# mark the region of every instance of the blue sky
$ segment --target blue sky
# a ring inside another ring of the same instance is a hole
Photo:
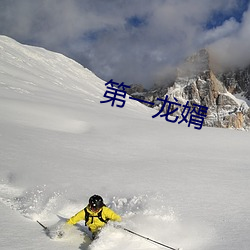
[[[140,83],[148,87],[156,82],[165,81],[177,65],[185,58],[202,48],[210,48],[212,54],[216,56],[216,60],[224,64],[245,64],[250,63],[249,57],[250,45],[250,19],[249,0],[138,0],[46,0],[42,1],[24,0],[0,0],[0,34],[9,36],[20,42],[38,46],[62,53],[76,60],[105,80],[114,79],[118,82],[133,83]]]
[[[241,0],[239,1],[238,2],[236,8],[234,8],[228,13],[224,13],[223,10],[224,9],[215,11],[211,14],[211,18],[207,20],[206,28],[209,29],[215,28],[218,26],[222,26],[225,21],[233,17],[237,22],[241,23],[242,21],[243,16],[244,12],[246,12],[248,8],[249,0]]]

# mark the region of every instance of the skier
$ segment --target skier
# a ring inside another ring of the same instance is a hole
[[[112,210],[110,208],[106,207],[101,196],[97,195],[94,195],[89,198],[89,203],[86,207],[70,218],[67,222],[67,224],[71,225],[75,224],[81,220],[85,220],[85,224],[89,229],[92,233],[92,238],[94,239],[97,235],[101,228],[105,226],[105,225],[109,220],[121,222],[121,217]]]

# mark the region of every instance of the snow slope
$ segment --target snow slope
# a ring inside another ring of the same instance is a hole
[[[60,221],[57,215],[67,218],[79,211],[87,204],[89,196],[96,193],[102,195],[107,205],[113,209],[123,217],[123,226],[138,233],[173,247],[180,247],[186,250],[210,250],[214,249],[227,250],[248,250],[250,246],[250,202],[249,133],[245,132],[204,127],[200,131],[185,125],[172,124],[159,117],[152,119],[152,115],[157,112],[127,98],[125,108],[111,107],[110,103],[100,104],[106,89],[103,81],[77,63],[61,55],[39,48],[22,45],[7,37],[0,36],[0,208],[2,216],[0,227],[0,249],[79,249],[102,250],[106,249],[137,250],[163,249],[157,245],[109,225],[102,232],[99,239],[91,244],[88,238],[84,234],[84,223],[69,229],[63,239],[50,239],[36,222],[37,219],[52,228]]]

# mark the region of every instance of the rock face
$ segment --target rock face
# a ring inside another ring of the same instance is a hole
[[[218,74],[218,79],[224,83],[228,91],[233,94],[238,94],[239,92],[243,96],[249,100],[250,100],[250,66],[249,66],[244,69],[228,70],[228,71],[221,74]]]
[[[217,127],[241,129],[246,129],[250,128],[250,110],[247,102],[238,98],[232,94],[240,94],[245,98],[250,98],[250,67],[246,69],[215,74],[211,68],[209,54],[207,50],[203,49],[186,60],[177,70],[177,76],[171,87],[167,86],[155,87],[147,91],[145,89],[137,87],[136,89],[131,88],[130,94],[138,98],[155,103],[154,107],[156,108],[161,103],[156,99],[159,98],[164,99],[164,95],[168,95],[168,100],[171,101],[176,102],[176,98],[180,104],[185,105],[189,100],[189,105],[194,106],[194,104],[208,107],[207,117],[206,118],[203,125],[213,127]],[[176,116],[180,116],[184,108],[180,108],[172,115]]]

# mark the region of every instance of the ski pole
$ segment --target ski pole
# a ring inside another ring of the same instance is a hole
[[[162,243],[156,241],[144,236],[130,230],[125,228],[121,228],[124,230],[130,233],[145,239],[152,242],[162,246],[168,248],[172,250],[181,250],[178,248],[174,248],[166,245]]]
[[[42,223],[37,220],[37,223],[43,227],[45,229],[43,230],[48,230],[48,228],[42,224]]]

